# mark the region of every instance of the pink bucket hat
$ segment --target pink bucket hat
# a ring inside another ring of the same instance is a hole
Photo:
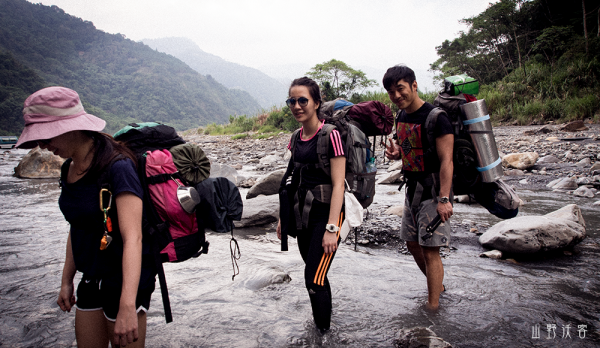
[[[82,105],[78,94],[73,90],[63,87],[49,87],[40,90],[34,93],[25,100],[23,112],[25,123],[25,127],[16,145],[17,148],[29,149],[37,146],[36,140],[41,140],[50,139],[65,133],[76,130],[86,130],[98,132],[105,128],[106,122],[98,117],[86,113]]]

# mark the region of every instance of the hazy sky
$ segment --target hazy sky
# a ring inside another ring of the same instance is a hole
[[[133,40],[138,41],[146,38],[189,37],[203,50],[227,60],[275,74],[278,66],[293,65],[310,67],[334,58],[343,61],[356,69],[371,68],[382,71],[398,63],[404,63],[416,70],[425,70],[438,58],[434,49],[446,39],[454,39],[460,30],[465,30],[466,26],[459,24],[460,19],[478,14],[487,8],[489,0],[463,0],[459,1],[439,0],[318,0],[293,1],[275,0],[88,0],[28,0],[46,5],[57,5],[71,15],[93,22],[97,29],[110,33],[120,33]]]

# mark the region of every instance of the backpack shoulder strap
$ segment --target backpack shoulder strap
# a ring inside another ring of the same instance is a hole
[[[301,128],[294,131],[291,137],[290,144],[290,149],[292,156],[292,162],[294,157],[294,152],[295,148],[300,132]]]
[[[121,154],[118,154],[118,155],[114,157],[101,173],[98,176],[98,186],[101,188],[105,188],[110,190],[111,186],[110,181],[110,174],[112,167],[117,161],[126,159],[126,157]]]
[[[59,181],[59,187],[62,188],[67,179],[68,173],[69,168],[72,161],[72,160],[73,159],[69,158],[65,160],[61,166],[61,173]]]
[[[325,123],[317,135],[318,136],[317,145],[317,153],[319,161],[319,167],[325,171],[327,175],[331,176],[331,171],[329,157],[328,158],[330,136],[331,132],[337,127],[331,124]]]
[[[435,128],[439,115],[443,113],[446,114],[446,113],[443,109],[439,107],[435,107],[435,108],[431,110],[425,121],[425,129],[430,148],[435,148],[436,144],[435,133]]]

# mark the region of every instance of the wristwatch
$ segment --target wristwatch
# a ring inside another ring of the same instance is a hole
[[[444,197],[440,197],[439,202],[443,204],[449,203],[449,198],[445,196]]]
[[[339,231],[339,227],[333,224],[327,224],[326,227],[326,231],[330,232],[331,233],[335,233]]]

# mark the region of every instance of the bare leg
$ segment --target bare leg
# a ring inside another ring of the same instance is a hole
[[[422,252],[425,259],[428,291],[428,308],[433,309],[437,309],[439,306],[439,300],[440,294],[443,290],[443,283],[444,271],[443,266],[439,252],[439,247],[422,247]]]
[[[107,335],[107,321],[102,310],[88,311],[82,311],[77,308],[75,319],[75,330],[77,345],[78,347],[87,348],[91,347],[106,348],[109,342],[109,338]]]
[[[411,253],[415,261],[422,272],[426,277],[427,275],[425,257],[424,257],[422,248],[418,243],[418,242],[411,241],[407,241],[406,243],[408,251]]]
[[[145,346],[146,328],[146,313],[143,311],[141,311],[137,314],[138,318],[138,341],[128,344],[127,343],[127,347],[136,348],[141,348]],[[112,345],[112,340],[114,333],[115,323],[111,321],[106,320],[108,324],[107,325],[107,331],[111,341],[111,347]]]

